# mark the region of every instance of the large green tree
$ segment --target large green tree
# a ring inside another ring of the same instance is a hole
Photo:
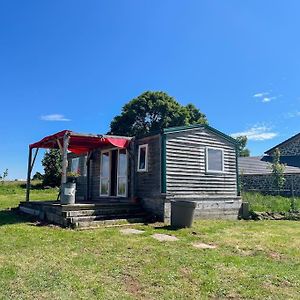
[[[61,171],[62,173],[61,164],[61,155],[59,150],[55,149],[51,149],[48,151],[46,151],[42,160],[42,164],[44,168],[43,184],[44,186],[48,186],[55,187],[60,185],[61,181]]]
[[[249,157],[250,155],[250,151],[247,147],[246,149],[247,141],[247,136],[238,136],[237,138],[236,136],[237,143],[238,141],[239,156],[242,157]]]
[[[207,123],[206,116],[202,113],[192,104],[184,106],[179,103],[172,97],[166,93],[161,91],[148,91],[133,99],[123,106],[121,114],[116,116],[112,121],[110,125],[110,130],[109,134],[132,136],[139,136],[159,131],[163,128],[193,124],[200,124]]]

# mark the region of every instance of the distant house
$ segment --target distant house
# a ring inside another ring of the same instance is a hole
[[[272,156],[277,147],[281,152],[280,162],[286,165],[284,173],[286,180],[282,193],[289,195],[300,195],[300,133],[266,151],[264,156],[252,157],[239,157],[239,171],[241,179],[241,185],[243,190],[248,191],[257,191],[267,193],[272,193],[277,192],[272,183],[271,165],[272,161]]]
[[[161,132],[140,138],[134,137],[124,137],[101,135],[88,135],[65,131],[53,135],[31,145],[31,148],[63,148],[62,142],[67,134],[69,138],[67,159],[68,163],[67,171],[79,171],[81,175],[77,182],[76,202],[73,209],[76,209],[76,203],[82,205],[86,203],[109,203],[117,206],[121,203],[139,203],[148,214],[154,215],[160,220],[168,221],[170,214],[170,201],[178,199],[192,200],[197,201],[196,218],[237,218],[241,202],[239,195],[239,189],[237,169],[237,145],[234,139],[207,125],[194,125],[182,127],[166,128]],[[27,202],[31,204],[22,203],[23,207],[29,207],[34,202]]]

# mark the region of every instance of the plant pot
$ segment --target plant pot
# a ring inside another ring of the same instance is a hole
[[[77,177],[67,177],[67,183],[75,183],[76,185],[77,181]]]
[[[68,183],[63,184],[62,189],[61,200],[61,204],[74,204],[75,202],[76,187],[76,183],[70,182],[66,182]]]

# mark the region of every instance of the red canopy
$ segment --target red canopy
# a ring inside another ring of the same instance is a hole
[[[68,150],[76,154],[82,154],[103,146],[110,145],[120,148],[124,148],[128,147],[131,138],[127,137],[108,136],[102,135],[87,135],[83,134],[75,133],[69,130],[64,130],[49,136],[47,136],[38,142],[34,143],[29,146],[31,149],[34,148],[59,149],[59,142],[63,147],[63,139],[66,133],[70,135]]]

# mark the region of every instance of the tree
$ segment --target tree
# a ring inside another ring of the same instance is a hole
[[[59,186],[61,182],[61,171],[62,173],[61,164],[61,155],[59,150],[57,149],[50,149],[49,151],[45,152],[44,156],[42,160],[42,164],[44,168],[43,185],[46,186],[50,186],[52,187]]]
[[[159,131],[163,128],[175,126],[182,126],[192,124],[200,124],[207,123],[206,116],[197,109],[194,105],[190,104],[184,106],[178,103],[175,99],[164,92],[158,91],[154,92],[148,91],[133,99],[123,106],[121,114],[116,116],[112,121],[110,125],[110,130],[109,134],[132,136],[140,136]]]
[[[185,108],[187,109],[188,115],[188,124],[192,125],[195,124],[206,124],[208,123],[206,118],[205,114],[201,113],[199,109],[194,106],[196,105],[192,104],[187,104]]]
[[[5,179],[8,175],[8,169],[6,168],[4,172],[3,172],[1,176],[0,174],[0,179],[2,182],[3,185],[5,180]]]
[[[284,186],[286,180],[284,176],[285,165],[281,163],[280,162],[280,150],[277,148],[276,148],[273,155],[273,158],[271,166],[273,181],[274,187],[280,191]]]
[[[39,173],[41,172],[36,172],[32,178],[32,180],[43,180],[43,176],[44,178],[43,174]]]
[[[250,156],[250,152],[248,148],[246,148],[247,140],[247,136],[239,136],[237,137],[236,138],[236,139],[238,143],[239,156],[242,157],[248,157]]]

